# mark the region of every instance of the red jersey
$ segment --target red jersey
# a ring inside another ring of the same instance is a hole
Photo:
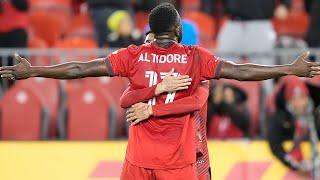
[[[193,79],[192,84],[188,90],[165,94],[152,99],[148,102],[152,105],[168,103],[191,95],[195,90],[203,79],[212,79],[218,76],[219,70],[221,66],[220,60],[207,51],[197,46],[186,46],[174,43],[167,49],[162,48],[152,44],[146,44],[139,46],[131,46],[117,51],[109,55],[108,58],[114,75],[128,77],[132,88],[139,89],[149,87],[157,84],[173,67],[175,70],[175,75],[179,77],[179,74],[188,75]],[[126,158],[131,163],[140,167],[155,169],[170,169],[181,168],[193,163],[197,160],[195,154],[196,148],[195,129],[191,114],[183,114],[169,117],[153,117],[134,126],[130,127]]]
[[[196,159],[197,172],[199,176],[200,176],[208,172],[210,165],[208,148],[207,143],[207,133],[206,135],[207,127],[206,125],[207,121],[207,103],[205,103],[200,111],[195,112],[194,115],[195,122],[196,126],[196,137],[197,142]]]
[[[11,2],[0,2],[1,3],[2,3],[2,12],[0,12],[0,24],[1,24],[0,28],[0,32],[3,33],[4,33],[15,30],[16,29],[23,28],[27,28],[28,26],[28,15],[26,11],[22,11],[18,10],[15,6],[11,4]]]
[[[210,163],[209,162],[209,157],[207,143],[206,127],[207,117],[207,101],[209,94],[209,83],[206,81],[201,84],[191,96],[176,100],[171,103],[167,104],[156,105],[152,106],[153,112],[153,116],[159,117],[173,115],[191,113],[193,114],[192,117],[195,121],[196,129],[196,141],[197,145],[196,152],[196,162],[197,172],[199,177],[207,173],[208,173]],[[128,108],[133,105],[140,102],[144,102],[149,99],[154,97],[155,93],[156,85],[151,87],[136,90],[132,90],[130,84],[123,94],[120,99],[120,105],[124,108]]]

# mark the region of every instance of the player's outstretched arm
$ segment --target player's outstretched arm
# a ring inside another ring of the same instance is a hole
[[[196,111],[199,111],[204,106],[207,101],[209,94],[209,84],[207,81],[206,83],[198,86],[196,90],[192,95],[176,100],[171,103],[165,104],[161,104],[152,106],[152,115],[158,117],[170,115],[175,115],[189,113]]]
[[[320,63],[310,62],[308,60],[309,52],[305,52],[296,59],[293,63],[284,65],[274,65],[266,66],[268,65],[249,64],[251,63],[243,64],[238,64],[230,62],[224,62],[221,69],[219,77],[229,79],[234,79],[242,81],[256,81],[269,79],[276,78],[287,75],[295,75],[301,77],[313,77],[320,74]]]
[[[32,77],[41,77],[57,79],[75,79],[87,77],[108,76],[108,69],[103,59],[98,59],[86,62],[69,62],[61,64],[50,66],[32,66],[26,59],[21,57],[17,54],[15,54],[15,58],[19,63],[13,66],[8,66],[0,67],[0,74],[2,78],[14,79],[18,80],[25,79]]]
[[[122,95],[120,99],[120,106],[123,108],[128,108],[135,104],[140,102],[144,102],[147,100],[166,92],[172,92],[187,89],[191,83],[191,80],[188,75],[185,75],[177,77],[173,76],[174,70],[173,68],[164,78],[161,82],[156,85],[150,87],[134,90],[132,90],[130,86],[126,89],[126,90]]]
[[[203,106],[207,100],[209,93],[209,85],[207,82],[206,84],[200,85],[192,95],[172,102],[171,103],[151,106],[145,103],[139,103],[132,106],[127,112],[127,122],[132,122],[132,126],[144,120],[148,119],[151,115],[158,117],[170,115],[176,115],[188,113],[200,110]]]

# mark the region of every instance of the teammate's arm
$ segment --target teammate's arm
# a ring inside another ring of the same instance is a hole
[[[127,115],[126,117],[128,122],[133,122],[132,125],[134,125],[144,120],[148,119],[152,115],[157,117],[171,115],[176,115],[188,113],[200,110],[203,106],[207,100],[209,93],[209,86],[207,82],[206,84],[200,85],[192,95],[184,98],[179,99],[167,104],[164,104],[151,106],[147,104],[143,103],[139,103],[134,105],[127,111]]]
[[[293,63],[284,65],[269,65],[271,66],[247,63],[245,64],[238,64],[231,62],[227,61],[223,62],[220,73],[219,74],[219,78],[234,79],[242,81],[256,81],[269,79],[281,77],[287,75],[293,75],[301,77],[313,77],[320,74],[320,63],[310,62],[306,61],[310,52],[305,52],[294,61]]]
[[[182,114],[198,111],[204,106],[208,98],[209,94],[209,87],[208,83],[207,83],[197,87],[196,91],[190,96],[176,100],[171,103],[167,104],[161,104],[152,106],[152,115],[157,117],[162,116]],[[184,106],[183,107],[183,108],[180,107]]]
[[[191,83],[191,80],[188,75],[185,75],[177,77],[173,76],[174,70],[173,68],[164,78],[161,82],[156,85],[149,87],[135,90],[131,89],[130,85],[125,91],[120,98],[120,106],[123,108],[128,108],[133,105],[140,102],[143,102],[154,97],[166,92],[171,92],[175,91],[184,90],[188,88]]]
[[[144,102],[156,96],[157,96],[155,90],[156,92],[156,89],[157,85],[141,89],[133,90],[131,86],[129,84],[129,87],[125,90],[120,98],[120,106],[123,108],[128,108],[135,104],[140,102]]]
[[[15,57],[18,62],[18,65],[10,66],[0,67],[0,73],[1,77],[11,79],[17,79],[15,80],[26,79],[32,77],[41,77],[57,79],[75,79],[87,77],[108,76],[112,75],[112,73],[108,71],[107,65],[105,59],[98,59],[86,62],[69,62],[61,64],[50,66],[32,66],[26,59],[19,56],[19,55],[15,54]]]

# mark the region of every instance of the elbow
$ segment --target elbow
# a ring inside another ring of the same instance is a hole
[[[126,100],[122,97],[120,97],[120,107],[124,109],[131,107],[130,106],[128,102],[126,102]]]
[[[202,107],[202,104],[198,102],[197,101],[195,107],[196,109],[194,110],[199,111],[200,111]]]
[[[125,109],[130,107],[131,106],[126,103],[122,101],[120,101],[120,107],[124,109]]]

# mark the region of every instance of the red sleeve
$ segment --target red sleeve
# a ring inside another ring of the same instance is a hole
[[[122,48],[108,55],[108,56],[106,59],[106,63],[108,70],[108,72],[112,72],[110,74],[110,76],[115,76],[128,77],[130,69],[131,69],[132,63],[131,53],[129,52],[128,48]]]
[[[142,89],[132,90],[130,86],[126,89],[120,98],[120,106],[123,108],[128,108],[133,105],[140,102],[143,102],[154,97],[155,95],[155,93],[156,85]]]
[[[212,53],[205,49],[201,47],[197,47],[198,51],[199,51],[200,61],[200,69],[201,79],[207,79],[205,80],[212,79],[218,79],[219,77],[219,75],[223,62],[220,58],[212,54]]]
[[[188,113],[200,110],[203,107],[207,100],[209,95],[209,84],[210,83],[206,82],[203,84],[199,85],[194,93],[190,96],[176,100],[171,103],[167,104],[155,105],[152,107],[154,116],[162,116],[180,114]]]

